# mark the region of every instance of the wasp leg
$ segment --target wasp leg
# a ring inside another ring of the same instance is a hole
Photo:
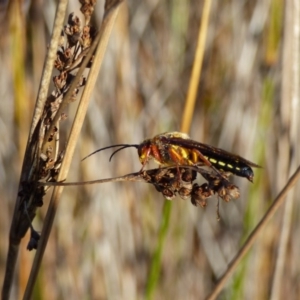
[[[180,165],[185,165],[189,164],[189,163],[185,157],[184,157],[174,149],[170,147],[168,150],[168,153],[172,161],[172,163],[173,161],[175,166],[175,164]]]
[[[227,181],[228,181],[213,164],[198,150],[194,149],[193,151],[192,149],[192,157],[194,164],[195,164],[199,163],[199,157],[204,164],[205,165],[211,168],[220,176]]]
[[[169,148],[168,151],[170,157],[176,166],[177,170],[178,181],[180,181],[181,177],[181,173],[179,167],[181,165],[190,165],[192,164],[189,160],[184,157],[174,149],[173,148]]]
[[[149,160],[151,151],[151,147],[149,147],[146,152],[145,154],[145,158],[142,164],[142,167],[139,172],[142,173],[145,167]]]

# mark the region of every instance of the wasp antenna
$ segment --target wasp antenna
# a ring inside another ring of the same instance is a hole
[[[137,148],[138,150],[139,145],[131,144],[133,145],[125,145],[118,149],[114,151],[111,155],[109,159],[110,162],[112,158],[117,152],[118,152],[126,148],[133,147]]]
[[[93,152],[85,157],[80,161],[82,161],[95,154],[100,151],[116,147],[122,147],[116,151],[129,147],[133,147],[138,148],[139,145],[134,144],[130,145],[132,144],[116,144],[118,145],[113,145],[101,148]],[[116,152],[115,150],[115,152],[113,154]]]

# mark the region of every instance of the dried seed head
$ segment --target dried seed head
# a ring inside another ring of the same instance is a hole
[[[48,158],[52,156],[53,152],[53,147],[52,146],[48,146],[46,150],[46,155]]]
[[[189,198],[190,198],[192,190],[192,189],[187,188],[185,187],[181,187],[178,192],[179,196],[184,200],[185,200]]]
[[[90,26],[86,25],[87,26],[84,26],[81,38],[81,45],[83,48],[84,49],[88,47],[90,47],[91,43],[92,43],[92,39],[90,35]]]
[[[175,191],[174,193],[171,189],[165,188],[161,191],[161,192],[166,199],[171,200],[176,196]]]
[[[207,183],[205,183],[200,186],[198,184],[194,184],[193,187],[191,195],[191,201],[193,205],[198,206],[205,207],[207,204],[206,200],[212,196],[213,195],[213,191],[212,191]]]
[[[183,169],[184,172],[182,174],[182,180],[186,182],[190,182],[194,181],[197,177],[197,172],[193,170],[189,169]]]
[[[230,200],[239,198],[240,196],[240,192],[238,187],[232,184],[227,184],[226,186],[222,186],[218,191],[218,193],[219,197],[223,199],[225,202],[229,202]]]
[[[80,2],[82,5],[80,9],[81,11],[84,15],[86,20],[86,24],[88,24],[90,21],[91,16],[94,10],[94,8],[96,4],[96,0],[80,0]]]
[[[69,16],[68,21],[68,26],[67,24],[64,28],[64,33],[66,34],[68,41],[69,47],[73,47],[78,41],[80,37],[81,33],[81,22],[79,18],[73,13],[72,12]]]
[[[64,56],[62,52],[60,51],[58,51],[57,54],[56,58],[54,62],[54,66],[57,70],[62,71],[64,68],[65,64],[64,60]]]
[[[195,206],[197,207],[200,206],[203,208],[207,206],[207,201],[203,199],[196,199],[192,197],[191,198],[191,203]]]
[[[207,205],[207,199],[215,195],[227,202],[233,199],[237,199],[240,195],[239,188],[228,181],[229,174],[222,172],[222,176],[210,172],[205,169],[199,168],[198,172],[208,181],[201,185],[192,182],[197,178],[197,172],[185,167],[175,167],[173,168],[162,168],[146,171],[143,172],[143,177],[145,181],[154,185],[157,191],[161,193],[167,199],[171,200],[178,195],[184,200],[190,198],[192,205],[204,207]],[[218,219],[220,218],[219,214],[219,210],[217,207],[217,213]]]

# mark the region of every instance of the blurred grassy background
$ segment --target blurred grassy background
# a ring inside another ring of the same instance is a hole
[[[221,222],[216,221],[216,199],[210,200],[206,209],[197,208],[179,198],[174,200],[169,231],[163,254],[159,282],[153,299],[203,299],[212,289],[216,280],[225,270],[245,239],[261,218],[273,199],[287,179],[291,146],[280,118],[283,105],[280,92],[282,75],[281,52],[283,45],[283,0],[244,1],[213,1],[209,25],[203,68],[190,135],[193,139],[232,151],[264,167],[255,171],[254,185],[243,179],[234,179],[241,190],[241,198],[233,202],[220,204]],[[81,163],[83,157],[98,148],[117,143],[136,143],[162,132],[179,130],[195,51],[203,3],[195,0],[145,1],[132,0],[123,3],[107,49],[106,55],[73,162],[68,181],[89,180],[121,175],[139,170],[140,165],[136,151],[132,149],[123,150],[109,163],[110,151],[100,153]],[[152,187],[139,183],[111,183],[103,185],[65,188],[51,237],[44,258],[35,294],[35,299],[143,299],[153,252],[157,243],[164,199]],[[27,137],[47,45],[51,31],[56,3],[36,0],[24,2],[20,8],[18,1],[11,1],[1,7],[0,102],[0,191],[1,199],[0,222],[0,278],[2,278],[6,256],[9,229]],[[269,226],[221,295],[219,299],[268,299],[275,266],[281,219],[279,213]],[[290,236],[282,294],[289,299],[298,299],[300,264],[298,252],[300,240],[294,229]],[[34,253],[26,251],[26,237],[20,258],[20,269],[12,297],[16,296],[24,287]],[[69,118],[60,126],[67,133],[60,136],[63,145],[76,107],[70,106],[68,112]],[[47,203],[42,207],[33,223],[36,229],[42,228]],[[103,1],[99,1],[94,22],[100,24],[103,12]],[[299,206],[293,210],[292,228],[299,227]],[[69,10],[80,16],[77,1],[70,1]],[[286,163],[278,164],[280,152],[286,159]]]

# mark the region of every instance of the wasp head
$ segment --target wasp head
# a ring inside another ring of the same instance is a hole
[[[145,140],[137,147],[139,159],[142,165],[145,165],[148,161],[149,159],[152,155],[152,150],[151,141],[149,140]]]

